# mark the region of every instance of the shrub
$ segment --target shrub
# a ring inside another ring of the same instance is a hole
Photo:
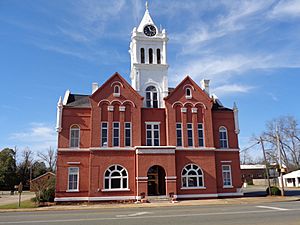
[[[280,196],[281,195],[281,191],[278,187],[274,186],[271,186],[269,189],[269,186],[266,190],[267,194],[270,195],[270,189],[271,187],[271,195]]]

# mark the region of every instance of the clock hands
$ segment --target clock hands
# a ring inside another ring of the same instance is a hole
[[[144,28],[144,33],[148,36],[154,36],[156,33],[156,28],[152,25],[146,25]]]

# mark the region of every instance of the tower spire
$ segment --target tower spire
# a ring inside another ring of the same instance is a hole
[[[146,1],[145,6],[146,10],[148,10],[148,1]]]

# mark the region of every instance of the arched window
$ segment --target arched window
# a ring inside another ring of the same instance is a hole
[[[78,125],[72,125],[70,128],[70,148],[79,148],[80,146],[80,129]]]
[[[149,64],[152,64],[153,62],[153,50],[151,47],[149,50]]]
[[[192,92],[190,88],[186,88],[186,97],[187,99],[191,99],[192,97]]]
[[[117,165],[112,165],[105,171],[104,176],[104,189],[108,190],[113,189],[128,189],[128,175],[127,171],[123,166]]]
[[[146,88],[146,107],[149,108],[158,108],[158,94],[157,90],[154,86],[150,86]]]
[[[157,49],[157,64],[161,64],[161,58],[160,49]]]
[[[113,96],[118,97],[120,96],[120,86],[119,85],[115,85],[114,87],[114,91]]]
[[[182,187],[185,188],[199,188],[204,187],[204,180],[203,173],[200,167],[194,164],[189,164],[185,166],[182,171]]]
[[[141,63],[143,63],[144,65],[145,61],[145,49],[143,48],[140,49],[141,57]]]
[[[219,136],[220,144],[220,148],[228,148],[228,138],[227,129],[223,126],[222,125],[219,129]]]

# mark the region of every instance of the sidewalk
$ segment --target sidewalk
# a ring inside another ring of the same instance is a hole
[[[225,205],[248,204],[258,204],[274,202],[299,201],[300,201],[300,196],[287,197],[275,196],[271,196],[273,197],[267,196],[269,197],[250,197],[219,199],[213,199],[191,200],[186,200],[173,203],[165,201],[152,203],[109,203],[89,204],[67,205],[58,205],[47,207],[34,208],[22,209],[1,209],[0,212],[4,212],[27,211],[50,211],[71,210],[97,209],[123,208],[136,208],[159,207],[165,207],[188,206],[196,206],[219,205]]]

